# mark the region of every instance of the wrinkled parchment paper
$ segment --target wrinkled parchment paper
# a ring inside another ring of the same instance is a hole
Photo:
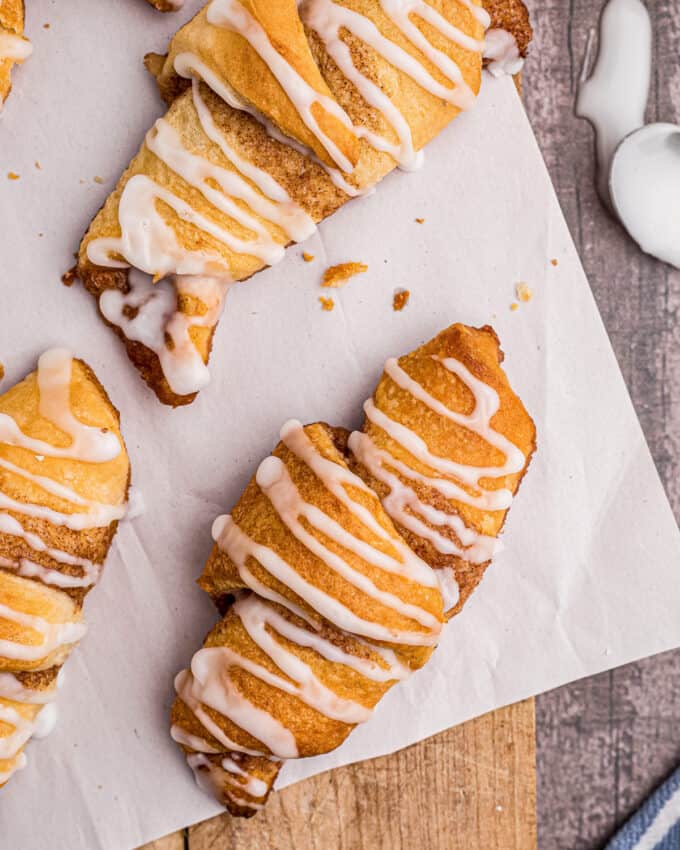
[[[0,359],[8,372],[0,391],[34,368],[38,355],[49,346],[68,345],[95,368],[121,412],[136,485],[146,497],[147,513],[121,528],[100,585],[87,600],[88,635],[67,664],[58,727],[49,739],[28,746],[29,765],[0,793],[0,844],[14,850],[125,850],[219,811],[199,790],[167,731],[173,676],[190,658],[217,616],[194,582],[209,551],[211,519],[231,507],[259,460],[274,446],[280,425],[290,417],[354,426],[387,356],[404,353],[454,321],[494,325],[502,340],[509,377],[538,423],[539,449],[506,524],[505,548],[461,615],[450,624],[431,664],[382,700],[374,719],[330,755],[286,766],[280,786],[338,765],[388,753],[476,715],[586,675],[680,644],[680,538],[512,80],[486,80],[479,104],[432,143],[423,172],[388,176],[374,196],[347,205],[304,246],[316,259],[307,265],[296,246],[282,264],[231,291],[212,357],[213,381],[192,407],[174,411],[161,406],[138,378],[114,336],[98,322],[90,296],[59,284],[85,228],[162,106],[140,63],[144,51],[163,48],[166,38],[200,3],[193,2],[180,16],[158,16],[140,0],[113,3],[32,1],[27,13],[37,52],[21,71],[0,123]],[[334,312],[321,312],[319,280],[327,265],[352,259],[368,263],[369,271],[333,294]],[[533,301],[510,311],[519,280],[533,288]],[[392,293],[401,286],[412,292],[402,313],[392,312]],[[9,169],[21,175],[17,182],[4,179]]]

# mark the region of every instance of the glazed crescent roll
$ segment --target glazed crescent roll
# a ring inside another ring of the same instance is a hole
[[[535,450],[535,426],[520,399],[515,395],[501,366],[503,356],[496,333],[488,326],[477,329],[456,323],[410,354],[389,360],[372,398],[364,404],[365,420],[361,431],[352,433],[348,440],[352,467],[380,497],[383,505],[409,547],[438,572],[445,595],[447,617],[457,613],[479,582],[500,544],[497,539],[509,508]]]
[[[172,709],[172,737],[180,744],[200,786],[213,794],[232,814],[250,816],[263,805],[284,759],[318,755],[338,746],[391,686],[428,661],[445,616],[459,612],[492,556],[513,493],[517,490],[534,448],[534,425],[500,368],[499,342],[491,329],[454,325],[408,356],[388,361],[373,398],[365,404],[365,429],[351,434],[319,423],[304,427],[294,420],[282,427],[280,445],[259,467],[231,514],[217,519],[212,530],[216,543],[198,582],[224,615],[176,683],[177,698]]]
[[[25,764],[24,746],[31,737],[47,734],[56,719],[54,703],[60,668],[85,631],[82,612],[83,599],[97,581],[119,521],[125,513],[130,470],[117,412],[88,365],[59,349],[42,354],[36,371],[0,397],[0,786]]]
[[[162,402],[173,405],[190,403],[209,379],[207,361],[228,286],[283,258],[285,245],[310,237],[319,221],[352,197],[368,192],[393,167],[414,168],[422,161],[422,147],[462,110],[471,105],[480,86],[484,29],[489,16],[471,0],[309,0],[272,3],[261,0],[213,0],[173,38],[167,57],[150,57],[149,64],[171,106],[147,134],[145,142],[87,231],[80,247],[77,274],[97,301],[102,317],[126,343],[128,354]]]
[[[262,463],[230,515],[217,518],[212,532],[216,542],[199,583],[227,614],[209,634],[202,649],[176,680],[177,699],[172,711],[172,736],[183,748],[200,784],[208,785],[233,814],[253,814],[265,801],[283,759],[316,755],[338,747],[357,723],[367,720],[373,707],[391,686],[428,661],[442,625],[442,598],[434,572],[404,544],[374,493],[346,466],[342,434],[320,423],[304,427],[292,420],[281,430],[281,444]]]
[[[14,65],[21,63],[32,54],[32,46],[28,40],[23,37],[24,27],[24,0],[5,0],[0,3],[0,110],[11,89],[11,72]]]

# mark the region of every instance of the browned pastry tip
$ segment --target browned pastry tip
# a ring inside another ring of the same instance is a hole
[[[484,0],[483,4],[491,18],[490,28],[504,29],[512,34],[518,46],[521,56],[525,57],[530,43],[533,37],[533,30],[531,25],[529,12],[523,0]]]

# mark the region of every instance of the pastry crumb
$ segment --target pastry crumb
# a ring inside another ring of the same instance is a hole
[[[552,258],[550,261],[550,262],[552,266],[556,266],[558,265],[558,261],[557,258]]]
[[[307,263],[312,262],[315,258],[315,256],[306,252],[303,252],[302,255],[303,260]]]
[[[394,293],[393,300],[393,310],[398,312],[403,310],[407,304],[410,298],[410,290],[399,290]]]
[[[533,294],[533,290],[524,282],[517,283],[515,288],[517,297],[520,302],[527,303],[532,300]]]
[[[102,184],[104,183],[104,179],[100,176],[99,177],[98,175],[93,178],[94,182],[98,184]]]
[[[516,312],[519,308],[519,304],[515,302],[512,302],[510,306],[510,310],[514,312],[515,310]]]
[[[7,178],[10,180],[15,181],[20,179],[20,175],[12,171],[7,172]]]
[[[415,218],[415,222],[419,224],[421,224],[425,223],[425,218],[419,217],[420,218]]]
[[[43,29],[47,29],[46,30],[50,28],[50,23],[44,23],[43,25]]]
[[[323,311],[327,311],[329,312],[333,310],[335,305],[333,298],[320,296],[319,299]]]
[[[42,166],[40,162],[37,159],[34,164],[36,169],[38,170],[42,170]]]
[[[62,275],[61,278],[63,285],[70,287],[74,284],[77,279],[77,268],[78,267],[74,266]]]
[[[322,287],[333,288],[338,288],[344,285],[353,276],[366,272],[368,269],[368,265],[358,262],[348,262],[330,267],[325,271],[322,283]]]

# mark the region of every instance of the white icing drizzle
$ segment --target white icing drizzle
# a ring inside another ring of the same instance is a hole
[[[241,807],[248,808],[256,811],[261,809],[264,804],[244,798],[241,793],[246,793],[256,796],[264,796],[268,790],[267,783],[248,774],[237,766],[231,759],[226,758],[219,764],[215,764],[202,753],[194,753],[187,756],[187,761],[194,774],[197,785],[205,792],[221,801],[225,796]],[[233,768],[237,769],[243,780],[228,775],[235,772]]]
[[[326,660],[344,665],[373,681],[384,682],[405,678],[410,671],[388,650],[368,645],[373,654],[378,654],[383,663],[351,653],[315,632],[297,625],[286,618],[273,606],[250,592],[240,596],[232,607],[252,641],[272,662],[283,675],[277,674],[228,647],[221,646],[204,648],[193,657],[191,671],[184,671],[176,681],[177,692],[209,732],[235,751],[249,751],[227,738],[205,713],[203,706],[211,707],[262,742],[268,751],[281,758],[296,758],[297,748],[292,731],[283,725],[267,711],[252,705],[240,692],[228,673],[232,667],[239,667],[275,688],[296,697],[325,716],[349,724],[364,722],[370,717],[371,709],[351,700],[340,697],[320,681],[309,664],[277,639],[278,635],[298,646],[310,649]],[[174,726],[171,734],[175,740],[203,753],[216,752],[204,741]],[[224,768],[233,773],[239,772],[233,766]]]
[[[507,75],[514,75],[520,72],[524,65],[524,60],[520,53],[515,37],[509,32],[501,28],[493,28],[486,31],[483,54],[483,58],[490,60],[486,67],[489,72],[495,77],[499,77]]]
[[[93,574],[101,569],[101,565],[95,564],[91,561],[48,546],[37,534],[26,531],[20,523],[13,517],[7,514],[0,513],[0,533],[18,537],[22,539],[36,552],[44,553],[57,562],[71,566],[80,566],[84,573]]]
[[[228,29],[237,33],[247,40],[250,45],[267,65],[296,109],[304,124],[319,141],[331,158],[343,172],[352,172],[353,164],[330,137],[323,131],[312,111],[313,105],[318,105],[349,129],[353,129],[350,119],[340,106],[332,97],[318,92],[294,69],[272,44],[266,32],[238,0],[212,0],[207,10],[207,19],[210,24]]]
[[[61,683],[61,670],[55,681],[55,687],[49,689],[39,690],[31,689],[27,687],[12,673],[0,672],[0,697],[9,700],[28,704],[43,705],[55,701],[57,688]]]
[[[200,192],[210,205],[252,232],[256,238],[240,239],[214,220],[197,212],[187,203],[143,174],[137,174],[127,182],[119,203],[120,237],[95,239],[87,247],[88,258],[97,265],[122,268],[129,264],[158,278],[171,274],[191,275],[228,274],[222,257],[203,250],[191,250],[180,244],[174,230],[166,222],[156,206],[159,200],[170,206],[181,219],[194,225],[236,253],[250,255],[267,264],[278,262],[284,254],[284,247],[275,240],[261,222],[236,202],[240,200],[267,222],[280,228],[290,240],[301,241],[316,231],[314,222],[270,175],[242,158],[219,130],[200,94],[198,80],[194,79],[192,97],[202,130],[236,169],[226,169],[186,148],[178,133],[166,119],[160,118],[146,137],[147,147],[172,170]],[[181,54],[175,61],[186,77],[196,71],[203,77],[207,69],[200,63],[194,68],[191,55]],[[237,109],[245,105],[223,87],[218,93]],[[121,256],[123,261],[113,259],[112,254]],[[210,184],[209,180],[217,184],[221,191]]]
[[[14,773],[24,768],[27,762],[25,754],[21,751],[18,755],[11,766],[9,770],[0,771],[0,785],[6,783]]]
[[[439,582],[444,604],[444,611],[448,612],[455,607],[459,600],[460,596],[459,588],[453,568],[447,567],[436,569],[436,574]]]
[[[175,129],[164,119],[159,119],[146,138],[147,147],[171,169],[201,193],[210,205],[254,233],[255,239],[240,239],[214,221],[193,210],[190,205],[146,176],[137,174],[127,182],[119,204],[120,237],[95,239],[88,246],[88,257],[94,264],[111,267],[124,267],[129,264],[156,277],[162,277],[172,273],[185,275],[225,274],[224,259],[207,251],[193,251],[180,244],[173,229],[167,225],[156,205],[158,199],[171,207],[179,217],[207,233],[236,253],[254,256],[267,264],[278,262],[283,257],[284,247],[275,241],[262,223],[235,201],[241,200],[266,221],[281,228],[288,238],[299,242],[315,232],[314,222],[270,175],[242,158],[218,129],[207,106],[200,95],[198,81],[194,79],[192,97],[202,130],[236,169],[226,169],[187,149]],[[188,77],[194,69],[188,65],[183,67],[181,54],[175,61]],[[234,105],[234,98],[223,90],[218,93]],[[110,254],[122,255],[124,262],[113,259]],[[213,187],[207,180],[215,181],[222,191]]]
[[[44,738],[53,730],[57,720],[57,707],[54,702],[61,679],[61,673],[57,676],[54,686],[48,689],[34,690],[27,687],[12,673],[1,672],[0,677],[0,721],[14,727],[14,731],[0,738],[0,760],[15,760],[11,770],[0,775],[0,782],[6,781],[13,772],[26,764],[23,752],[19,752],[31,737]],[[21,704],[35,706],[36,710],[33,717],[24,717],[15,706],[6,704],[3,699],[15,704]]]
[[[218,533],[217,543],[229,556],[235,564],[244,583],[253,589],[252,574],[245,564],[251,556],[271,575],[290,589],[323,617],[344,631],[374,639],[410,645],[431,645],[436,643],[441,624],[433,615],[386,592],[378,590],[366,576],[353,570],[349,564],[328,550],[306,531],[292,513],[287,512],[285,520],[293,533],[307,544],[309,538],[310,549],[334,571],[379,602],[426,627],[428,631],[411,631],[389,627],[377,622],[365,620],[316,585],[305,580],[295,569],[271,548],[255,542],[234,522],[231,516],[225,515],[214,528]],[[317,520],[324,526],[323,518],[308,509],[314,507],[302,502],[291,482],[298,508],[308,514],[308,520],[316,527]],[[279,491],[285,498],[285,489],[292,493],[284,479]],[[269,487],[267,495],[277,497]]]
[[[264,460],[256,474],[257,483],[291,533],[334,572],[366,594],[428,630],[396,630],[359,617],[333,597],[306,580],[270,547],[255,543],[227,514],[215,520],[212,536],[233,561],[249,590],[238,594],[229,612],[238,619],[256,648],[272,663],[265,666],[229,646],[207,646],[194,655],[190,669],[179,674],[175,683],[177,694],[210,734],[232,754],[222,763],[223,770],[247,781],[238,788],[256,796],[265,796],[267,783],[255,784],[238,767],[236,752],[258,753],[235,743],[205,710],[211,708],[263,744],[259,754],[291,759],[299,755],[293,731],[262,706],[255,706],[239,689],[230,672],[236,667],[274,688],[296,698],[324,716],[351,725],[367,721],[373,709],[339,695],[323,683],[301,650],[309,650],[331,664],[344,666],[370,681],[384,683],[405,679],[411,671],[391,647],[375,645],[361,637],[416,646],[435,644],[442,623],[436,616],[381,589],[323,543],[324,538],[387,573],[399,575],[428,588],[439,587],[433,571],[378,522],[373,514],[352,495],[352,489],[374,496],[364,482],[345,467],[323,456],[310,440],[300,423],[292,419],[281,428],[281,439],[353,516],[392,549],[392,554],[365,543],[324,512],[303,499],[284,463],[274,455]],[[189,755],[189,762],[206,787],[220,799],[224,794],[239,802],[224,785],[230,782],[204,754],[216,751],[203,740],[175,726],[171,732],[173,739],[195,751]],[[265,570],[288,587],[320,615],[340,628],[350,646],[338,644],[323,636],[316,618],[255,578],[245,564],[253,556]],[[273,601],[301,618],[307,627],[290,620]],[[350,650],[358,644],[369,652]],[[318,533],[312,535],[300,519]]]
[[[22,432],[16,422],[8,414],[0,413],[0,443],[20,447],[32,452],[55,458],[65,458],[96,463],[106,462],[117,457],[121,449],[116,433],[86,425],[75,418],[71,410],[70,395],[72,364],[72,355],[64,349],[53,349],[43,354],[39,359],[37,379],[40,399],[39,414],[71,438],[68,446],[64,448],[29,437]]]
[[[356,136],[365,139],[373,148],[388,153],[404,170],[418,168],[422,163],[422,153],[414,150],[411,129],[405,117],[387,95],[355,66],[349,46],[340,37],[341,30],[345,29],[370,46],[384,59],[410,77],[428,92],[462,109],[468,108],[474,100],[474,95],[465,82],[459,67],[449,56],[434,47],[409,17],[414,14],[426,21],[448,39],[470,50],[481,52],[483,43],[469,37],[453,26],[432,7],[422,0],[380,0],[383,11],[401,31],[402,35],[422,53],[445,77],[454,87],[445,87],[435,79],[421,62],[382,34],[376,25],[364,15],[329,0],[303,0],[299,7],[300,15],[305,24],[317,33],[324,43],[326,49],[344,75],[355,87],[367,104],[381,112],[396,134],[400,143],[395,145],[366,127],[354,126]]]
[[[392,593],[379,589],[370,578],[352,567],[348,561],[333,552],[305,528],[299,519],[304,518],[309,525],[325,537],[379,569],[389,572],[400,572],[401,563],[393,570],[394,559],[360,540],[321,510],[303,499],[283,461],[272,455],[264,460],[258,468],[256,478],[258,486],[271,502],[280,518],[292,534],[311,552],[339,575],[359,590],[402,616],[413,620],[433,630],[438,630],[439,622],[436,617],[421,608],[403,601]]]
[[[262,194],[252,191],[249,187],[245,179],[241,179],[241,186],[236,185],[231,193],[235,197],[241,197],[256,212],[263,218],[279,226],[291,240],[298,242],[305,240],[316,231],[316,225],[310,216],[292,200],[284,188],[267,172],[251,163],[228,144],[224,136],[217,127],[211,113],[201,96],[198,80],[193,79],[192,84],[193,101],[203,130],[213,143],[217,145],[225,156],[243,177],[255,184]]]
[[[221,763],[224,770],[228,773],[241,777],[243,781],[236,780],[233,784],[255,797],[261,797],[267,794],[268,786],[266,782],[248,773],[236,763],[233,756],[222,759]]]
[[[597,60],[591,72],[594,30],[590,31],[576,102],[576,115],[590,121],[596,132],[597,165],[598,173],[597,186],[600,197],[607,205],[611,204],[608,183],[612,157],[619,143],[629,134],[643,125],[648,96],[652,63],[652,34],[649,13],[642,0],[609,0],[601,15]]]
[[[111,323],[119,327],[128,339],[141,342],[158,356],[163,373],[172,391],[178,395],[192,394],[209,384],[210,377],[208,369],[191,338],[191,329],[195,327],[214,327],[222,313],[229,283],[222,278],[202,275],[173,275],[154,284],[151,276],[132,267],[128,273],[128,291],[124,293],[116,289],[105,290],[100,297],[99,306],[103,316]],[[182,295],[190,295],[200,300],[206,308],[202,315],[187,315],[178,309],[178,297]]]
[[[413,487],[403,480],[418,482],[436,490],[447,498],[484,510],[505,510],[511,505],[512,492],[506,488],[486,491],[479,482],[486,478],[499,478],[520,472],[527,461],[521,450],[493,428],[490,423],[500,406],[499,396],[493,388],[477,378],[458,359],[432,357],[463,383],[474,397],[474,408],[470,414],[457,413],[432,396],[423,386],[408,375],[394,358],[386,361],[385,372],[398,386],[439,415],[475,433],[504,456],[502,465],[482,467],[459,463],[432,454],[422,438],[412,430],[390,418],[370,399],[363,405],[367,418],[421,463],[435,470],[442,477],[431,477],[418,472],[396,458],[386,449],[379,449],[368,434],[354,432],[349,439],[349,448],[371,474],[388,486],[389,491],[383,501],[386,511],[397,522],[430,542],[440,553],[457,555],[473,563],[483,563],[491,559],[499,547],[495,538],[481,534],[465,524],[460,516],[435,509],[421,500]],[[458,544],[426,524],[453,529]]]
[[[81,622],[52,623],[40,617],[27,614],[0,603],[0,620],[6,620],[37,633],[42,638],[38,644],[22,644],[12,640],[0,639],[0,656],[14,660],[19,660],[32,662],[47,657],[59,648],[76,643],[81,639],[86,630],[85,624]]]
[[[319,159],[310,148],[282,133],[277,126],[257,110],[240,98],[227,81],[223,81],[198,57],[190,52],[183,52],[176,55],[173,61],[173,68],[179,76],[193,81],[199,78],[233,109],[245,112],[261,124],[267,134],[273,139],[295,150],[312,161],[326,172],[333,183],[350,197],[364,196],[372,193],[373,187],[358,189],[350,184],[339,169],[328,164]]]
[[[261,742],[268,751],[281,758],[295,758],[299,755],[294,735],[267,710],[256,706],[242,694],[234,684],[228,673],[229,666],[239,665],[245,667],[248,662],[228,647],[212,647],[202,649],[192,657],[191,671],[183,671],[187,676],[175,684],[179,696],[194,713],[210,734],[226,746],[227,750],[261,754],[262,750],[251,750],[231,740],[203,709],[203,705],[210,707]],[[253,664],[250,672],[259,668]]]
[[[215,754],[220,751],[211,745],[203,738],[190,733],[177,724],[172,724],[170,732],[171,736],[174,741],[182,745],[204,753]]]
[[[96,582],[101,566],[88,560],[48,546],[37,534],[27,531],[9,511],[45,521],[74,530],[105,527],[124,516],[127,505],[108,505],[83,498],[76,491],[44,475],[37,475],[1,457],[0,469],[27,480],[46,492],[83,510],[65,513],[39,505],[14,499],[0,490],[0,533],[20,538],[34,551],[48,556],[60,564],[81,567],[81,576],[66,575],[26,558],[12,559],[3,558],[0,566],[17,571],[19,575],[39,579],[47,584],[63,588],[88,587]],[[36,459],[61,458],[94,463],[103,463],[115,458],[122,449],[115,432],[86,425],[74,417],[70,403],[70,393],[73,355],[62,349],[56,349],[41,355],[38,365],[39,414],[71,438],[69,446],[60,447],[29,437],[23,433],[14,419],[7,414],[0,413],[0,443],[23,449],[33,453],[40,452]]]
[[[22,62],[30,56],[33,51],[33,47],[29,41],[21,36],[7,32],[0,32],[0,63],[4,60],[9,60],[13,62]]]
[[[189,204],[145,175],[137,174],[126,183],[119,204],[120,237],[94,239],[87,247],[88,258],[97,265],[113,268],[132,267],[128,276],[128,291],[105,290],[98,301],[103,317],[121,329],[128,339],[141,342],[158,356],[163,373],[172,391],[180,396],[197,392],[209,383],[209,372],[190,336],[191,327],[213,327],[220,317],[231,276],[222,257],[205,250],[191,250],[180,244],[174,229],[167,224],[156,205],[159,200],[170,206],[183,221],[189,222],[236,253],[253,256],[266,265],[280,261],[286,248],[275,240],[258,216],[271,226],[279,228],[288,240],[301,241],[317,229],[312,219],[267,172],[246,161],[229,143],[217,126],[200,92],[198,80],[193,78],[192,98],[203,132],[235,168],[230,170],[186,149],[173,125],[161,118],[146,137],[147,147],[173,171],[200,192],[210,205],[246,229],[255,237],[243,239],[194,210]],[[183,294],[198,297],[207,308],[202,315],[188,316],[178,309],[177,298]],[[207,72],[200,62],[194,69],[191,56],[182,53],[175,62],[188,75]],[[229,103],[244,106],[225,90],[219,92]]]
[[[101,565],[49,546],[39,535],[24,528],[20,521],[7,511],[44,520],[52,524],[79,530],[106,526],[124,516],[126,505],[108,505],[86,499],[71,488],[45,475],[33,474],[23,467],[0,457],[0,471],[25,480],[46,493],[72,505],[77,510],[70,514],[14,499],[0,490],[0,534],[19,538],[34,552],[45,555],[60,565],[80,567],[81,575],[71,576],[23,557],[15,558],[0,557],[0,569],[13,571],[19,576],[39,580],[46,585],[65,589],[91,586],[98,578]],[[89,463],[105,463],[120,455],[121,444],[115,432],[86,425],[76,418],[71,408],[72,354],[58,348],[43,354],[38,363],[39,414],[69,438],[68,446],[58,446],[27,436],[9,414],[0,414],[0,444],[22,449],[32,454],[35,460],[42,462],[47,458],[65,459]],[[12,761],[11,769],[0,772],[0,782],[7,781],[14,771],[24,766],[26,759],[21,750],[30,737],[41,738],[48,734],[56,724],[57,710],[53,703],[61,674],[52,688],[32,691],[11,673],[0,673],[0,720],[14,729],[0,738],[0,759]],[[12,639],[0,639],[0,657],[21,662],[36,662],[78,642],[87,628],[82,622],[50,622],[42,617],[29,614],[2,602],[0,606],[0,620],[14,624],[21,637]],[[15,704],[36,706],[26,718]]]
[[[69,575],[43,566],[28,559],[23,558],[16,561],[0,558],[0,565],[16,571],[18,575],[28,578],[38,578],[45,584],[58,587],[62,589],[91,587],[97,582],[100,574],[101,566],[92,564],[90,569],[85,569],[80,576]]]
[[[302,460],[324,484],[326,488],[367,526],[374,533],[388,542],[400,554],[400,560],[388,558],[382,559],[379,564],[382,569],[396,573],[428,587],[436,587],[436,579],[430,567],[415,555],[412,551],[400,538],[391,536],[376,519],[370,510],[351,497],[347,487],[358,489],[375,499],[375,494],[358,476],[345,467],[322,456],[308,437],[301,423],[297,420],[288,420],[281,429],[280,438],[286,447]]]

